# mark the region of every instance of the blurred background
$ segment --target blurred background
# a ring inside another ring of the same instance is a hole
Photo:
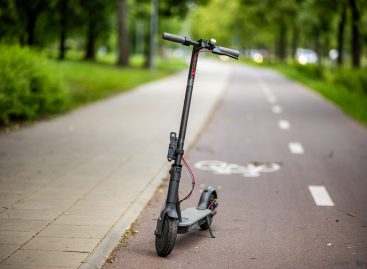
[[[241,50],[241,62],[274,68],[291,78],[299,81],[318,91],[338,105],[345,111],[361,122],[367,124],[367,26],[367,0],[221,0],[26,0],[0,0],[0,126],[7,131],[8,126],[17,127],[19,122],[32,120],[53,115],[134,87],[140,84],[169,75],[185,67],[188,50],[182,50],[181,46],[160,40],[163,31],[194,38],[215,38],[219,45]]]

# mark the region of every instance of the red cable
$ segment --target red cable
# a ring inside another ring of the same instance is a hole
[[[190,167],[182,155],[182,160],[185,166],[188,170],[191,176],[192,180],[192,188],[188,195],[186,197],[179,201],[180,204],[183,201],[188,199],[191,195],[194,189],[195,185],[195,178],[193,173]]]
[[[216,199],[214,199],[210,204],[208,207],[209,210],[210,208],[216,201]]]

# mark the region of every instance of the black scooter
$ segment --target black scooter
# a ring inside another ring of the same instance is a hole
[[[217,46],[215,39],[208,40],[201,39],[195,42],[189,38],[166,33],[163,33],[163,39],[179,43],[186,46],[192,45],[193,47],[184,103],[178,139],[175,132],[170,132],[170,141],[167,158],[170,161],[174,160],[170,170],[170,179],[168,192],[166,201],[158,219],[155,234],[156,238],[155,243],[157,254],[164,257],[170,254],[174,246],[178,234],[186,233],[199,227],[203,230],[209,230],[211,237],[214,237],[211,228],[213,217],[216,213],[217,201],[218,196],[216,191],[213,187],[209,186],[204,189],[201,196],[197,207],[187,208],[181,212],[180,203],[189,198],[193,190],[195,184],[195,180],[192,171],[183,157],[184,153],[184,143],[189,113],[190,105],[199,52],[211,52],[218,55],[224,55],[236,59],[239,57],[239,52],[235,50]],[[183,199],[179,201],[178,194],[182,168],[182,161],[192,176],[192,191]]]

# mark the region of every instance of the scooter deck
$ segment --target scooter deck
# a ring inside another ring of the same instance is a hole
[[[206,222],[206,217],[212,213],[212,211],[208,209],[204,209],[202,210],[192,207],[194,208],[188,208],[182,211],[181,214],[182,218],[182,222],[178,222],[178,232],[181,233],[185,233],[197,227],[198,227],[205,222]]]

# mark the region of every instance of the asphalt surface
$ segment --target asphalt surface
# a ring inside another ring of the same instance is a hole
[[[195,206],[204,186],[211,185],[217,188],[219,195],[218,213],[214,218],[213,229],[216,239],[211,239],[207,231],[197,231],[178,236],[175,247],[167,258],[158,257],[155,252],[153,233],[160,210],[165,200],[167,181],[161,186],[133,226],[134,233],[126,238],[111,258],[112,262],[106,263],[103,269],[118,268],[367,268],[367,129],[346,116],[337,108],[313,92],[271,71],[238,65],[234,70],[233,75],[222,101],[192,148],[187,151],[186,157],[193,168],[197,181],[196,189],[191,199],[183,203],[183,207]],[[211,166],[216,172],[198,169],[195,165],[204,160],[214,160],[225,162]],[[183,177],[180,192],[184,195],[190,189],[190,179],[186,173]],[[271,163],[281,169],[271,172],[264,172]],[[318,193],[311,193],[311,186],[317,186]]]

